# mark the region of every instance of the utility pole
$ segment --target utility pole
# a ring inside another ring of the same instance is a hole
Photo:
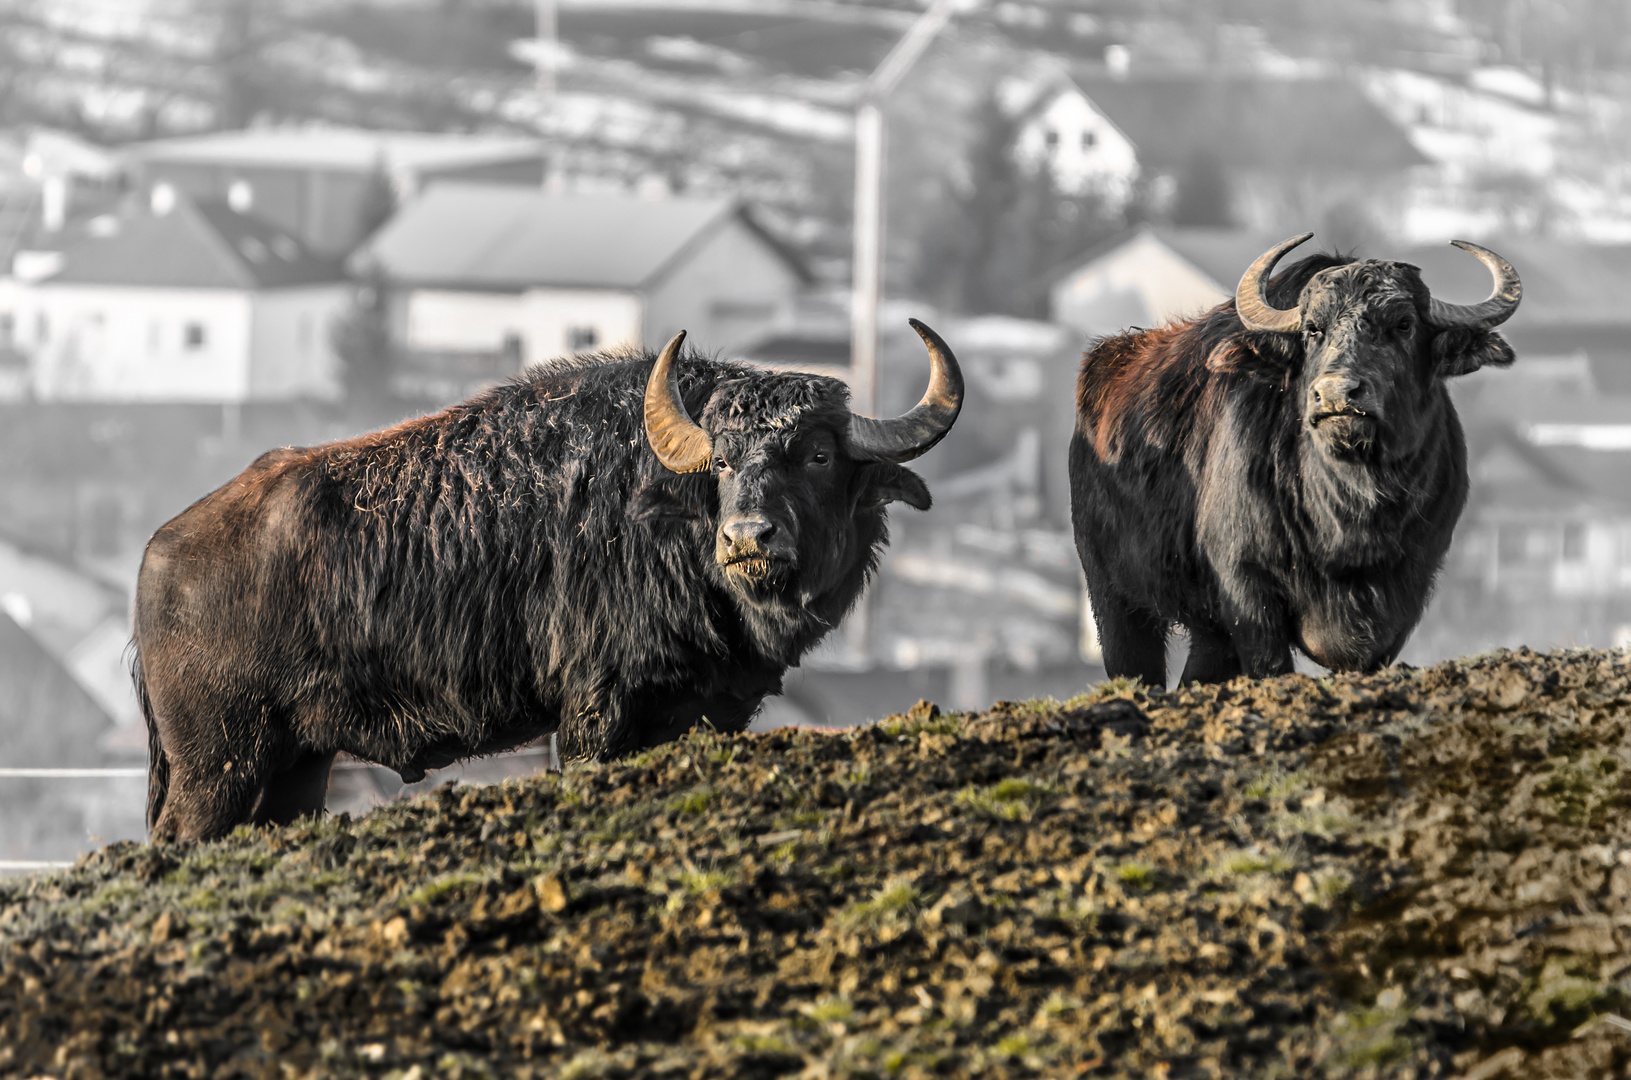
[[[853,410],[862,415],[877,416],[879,404],[878,340],[884,228],[884,189],[886,126],[882,103],[958,11],[975,7],[980,0],[934,0],[927,10],[912,24],[861,87],[855,120],[856,154],[853,236],[850,387]],[[846,637],[851,653],[867,667],[871,636],[871,597],[864,593],[846,621]]]
[[[856,161],[853,230],[851,393],[856,412],[874,416],[878,405],[878,314],[881,286],[884,215],[883,198],[886,132],[882,103],[958,11],[975,6],[968,0],[936,0],[911,26],[861,87],[856,116]]]
[[[538,45],[535,62],[535,85],[546,110],[552,105],[557,88],[555,61],[558,44],[557,0],[535,0],[535,34]]]
[[[538,123],[541,133],[548,139],[553,133],[550,126],[559,87],[557,70],[560,62],[561,48],[559,39],[557,0],[534,0],[536,49],[535,54],[535,84],[540,104]],[[546,189],[563,181],[564,164],[561,151],[552,149],[543,154],[540,183]]]

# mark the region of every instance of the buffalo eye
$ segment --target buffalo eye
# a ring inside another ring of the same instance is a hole
[[[1415,327],[1415,318],[1411,315],[1405,315],[1399,319],[1395,326],[1395,331],[1399,337],[1406,337],[1410,335]]]
[[[816,450],[811,456],[808,463],[809,465],[819,467],[826,467],[830,462],[830,457],[826,450]]]
[[[1318,325],[1308,325],[1305,329],[1308,336],[1316,339],[1322,337],[1324,332],[1322,327]]]
[[[713,466],[715,472],[722,473],[729,471],[731,465],[721,456],[714,459]]]

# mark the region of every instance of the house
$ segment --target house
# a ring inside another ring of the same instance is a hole
[[[1060,276],[1050,290],[1052,318],[1093,337],[1135,326],[1153,327],[1195,316],[1232,296],[1239,278],[1252,261],[1284,236],[1229,229],[1178,229],[1143,225],[1084,254],[1074,267]]]
[[[1073,75],[1059,71],[1037,83],[1021,116],[1015,152],[1024,161],[1050,168],[1059,187],[1076,193],[1094,189],[1121,203],[1141,184],[1154,208],[1186,224],[1231,225],[1286,235],[1336,214],[1387,222],[1404,200],[1412,170],[1430,163],[1401,128],[1349,81],[1333,78],[1270,79],[1236,74],[1186,71],[1124,74],[1085,69]],[[1197,201],[1210,205],[1214,220],[1184,219],[1197,212]]]
[[[83,237],[65,247],[55,268],[36,280],[18,283],[10,296],[11,343],[29,355],[32,389],[38,398],[64,400],[241,402],[335,395],[338,389],[337,361],[329,344],[329,325],[348,303],[349,293],[338,264],[316,257],[284,229],[218,202],[190,199],[163,185],[154,189],[150,203],[92,220]]]
[[[495,180],[537,187],[542,181],[546,156],[538,139],[508,136],[379,131],[332,126],[286,126],[227,131],[138,143],[125,150],[130,169],[145,191],[164,183],[199,200],[221,200],[275,224],[320,255],[334,257],[349,253],[379,221],[382,180],[397,200],[409,198],[435,179]]]
[[[731,350],[760,338],[788,309],[808,278],[801,266],[733,200],[722,198],[643,198],[622,194],[557,194],[518,186],[439,183],[414,200],[351,257],[348,264],[356,277],[381,279],[390,294],[390,326],[404,365],[415,378],[467,384],[513,372],[528,363],[600,348],[659,345],[683,328],[702,351]]]

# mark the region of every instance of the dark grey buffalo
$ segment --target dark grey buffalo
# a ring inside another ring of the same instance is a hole
[[[242,822],[282,822],[322,808],[328,770],[340,750],[393,768],[409,781],[460,758],[503,750],[555,732],[564,755],[604,758],[673,738],[704,719],[721,731],[739,731],[784,675],[856,603],[887,541],[885,505],[897,501],[925,510],[931,501],[923,480],[903,466],[943,438],[960,410],[964,385],[954,355],[931,329],[913,322],[928,346],[933,370],[926,397],[903,417],[880,421],[851,414],[842,382],[817,375],[777,373],[681,353],[682,333],[658,355],[602,356],[549,363],[447,410],[361,437],[312,448],[274,450],[162,527],[147,544],[135,608],[136,678],[150,733],[149,823],[155,838],[215,838]]]
[[[1474,244],[1456,243],[1488,265],[1496,282],[1488,300],[1467,306],[1433,298],[1414,265],[1311,255],[1263,286],[1280,257],[1309,238],[1305,234],[1270,249],[1244,273],[1234,299],[1189,322],[1110,336],[1094,345],[1082,362],[1070,462],[1073,527],[1109,672],[1165,686],[1167,636],[1174,623],[1188,630],[1192,649],[1182,679],[1210,681],[1287,672],[1294,647],[1331,669],[1370,670],[1393,661],[1420,618],[1468,494],[1467,448],[1445,381],[1487,365],[1508,366],[1514,353],[1493,328],[1514,313],[1522,294],[1518,275],[1503,258]]]

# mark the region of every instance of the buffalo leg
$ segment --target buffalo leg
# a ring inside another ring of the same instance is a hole
[[[321,815],[324,807],[330,770],[335,756],[335,752],[307,751],[300,755],[292,765],[268,778],[263,788],[252,818],[255,825],[288,825],[300,817]]]
[[[257,790],[245,770],[230,771],[212,761],[202,767],[196,762],[179,763],[172,757],[169,790],[163,807],[152,829],[152,839],[156,842],[170,841],[189,842],[219,838],[247,819]]]
[[[1180,678],[1180,683],[1216,683],[1228,681],[1242,672],[1240,657],[1228,635],[1211,627],[1195,626],[1190,628],[1190,651]]]
[[[1236,623],[1231,632],[1242,671],[1251,678],[1264,678],[1289,673],[1294,670],[1290,646],[1286,636],[1253,622],[1242,621]]]
[[[1166,689],[1166,648],[1167,630],[1165,624],[1152,614],[1134,608],[1112,594],[1093,593],[1092,598],[1105,669],[1109,677],[1137,677],[1148,687]]]

